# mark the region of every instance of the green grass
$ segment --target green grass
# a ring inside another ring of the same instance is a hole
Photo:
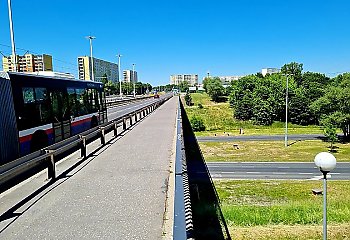
[[[313,196],[311,190],[315,188],[322,189],[322,181],[295,181],[257,180],[253,181],[249,180],[244,181],[232,180],[224,180],[214,182],[219,196],[224,217],[230,228],[235,230],[245,228],[244,231],[249,232],[249,227],[254,232],[257,227],[261,227],[282,226],[285,228],[295,227],[294,232],[302,231],[304,227],[317,226],[320,234],[321,230],[322,218],[323,196]],[[343,224],[348,230],[350,227],[350,181],[328,181],[328,221],[329,225],[334,226],[338,224]],[[269,239],[269,231],[266,231],[265,236],[255,236],[254,239]],[[280,237],[274,235],[273,239],[286,239],[282,229]],[[310,236],[305,236],[299,235],[300,238],[296,238],[292,237],[288,239],[311,239]],[[232,236],[236,236],[237,232],[231,232]],[[344,237],[341,232],[340,237]],[[347,236],[350,237],[349,231]],[[338,239],[346,239],[344,238],[335,238]]]
[[[258,180],[248,181],[216,181],[215,185],[219,195],[225,219],[232,225],[245,226],[249,226],[273,224],[318,224],[322,223],[322,216],[323,198],[321,195],[315,197],[310,190],[317,188],[322,189],[322,181],[275,181]],[[328,217],[329,223],[339,223],[350,222],[350,181],[328,181]]]
[[[317,153],[329,150],[329,144],[320,140],[307,140],[305,141],[298,141],[287,147],[284,146],[284,141],[241,141],[243,142],[236,141],[235,144],[238,144],[239,149],[234,149],[233,142],[199,142],[200,147],[205,160],[208,161],[234,161],[247,162],[252,161],[257,162],[271,162],[275,161],[280,162],[313,162]],[[336,148],[337,152],[333,153],[338,162],[346,162],[350,161],[350,143],[345,144],[337,143]]]
[[[248,135],[269,134],[284,134],[285,126],[283,122],[276,122],[269,126],[254,125],[252,121],[243,121],[235,119],[233,115],[233,109],[230,107],[228,102],[220,103],[216,103],[210,100],[209,96],[205,93],[192,93],[191,95],[194,105],[185,107],[189,119],[195,115],[202,118],[206,127],[206,131],[202,132],[196,132],[196,136],[203,136],[224,135],[238,135],[240,127],[244,129],[244,133]],[[323,132],[321,128],[317,126],[301,126],[293,124],[288,124],[289,132],[291,134],[322,134]],[[199,103],[203,105],[202,110],[198,106]]]

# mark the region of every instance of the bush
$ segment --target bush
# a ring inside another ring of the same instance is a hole
[[[206,128],[203,121],[200,117],[194,116],[193,116],[190,121],[193,131],[205,131],[205,127]]]
[[[187,92],[185,96],[185,99],[186,105],[191,106],[192,104],[192,98],[189,92]]]
[[[199,109],[203,109],[203,105],[200,103],[198,103],[198,107]]]

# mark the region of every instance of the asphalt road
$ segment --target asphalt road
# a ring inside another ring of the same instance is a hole
[[[284,141],[285,135],[239,135],[237,136],[213,136],[197,137],[197,141],[202,142],[212,142],[243,141]],[[323,139],[325,135],[319,134],[295,134],[291,135],[288,135],[288,140],[291,141],[308,140]]]
[[[207,162],[207,165],[212,178],[221,179],[301,179],[317,180],[322,178],[322,174],[316,167],[314,163],[296,162],[291,163],[273,162],[225,162]],[[350,180],[350,162],[340,162],[332,172],[326,176],[331,179],[336,180]]]
[[[150,98],[148,99],[142,100],[123,105],[118,105],[113,107],[109,107],[107,110],[107,112],[108,120],[110,121],[117,118],[121,116],[129,113],[148,105],[155,102],[159,101],[159,99]],[[160,99],[166,97],[162,95]]]

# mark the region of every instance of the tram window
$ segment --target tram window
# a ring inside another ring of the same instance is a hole
[[[23,88],[23,96],[24,104],[31,103],[33,103],[35,101],[34,94],[34,89],[32,88]]]
[[[52,105],[53,117],[53,122],[55,123],[59,123],[62,119],[61,120],[61,115],[60,102],[62,98],[62,93],[58,91],[52,91],[51,93],[50,91],[50,96]]]
[[[84,115],[88,113],[88,108],[89,104],[87,98],[87,91],[84,89],[75,89],[76,93],[77,96],[75,97],[77,98],[76,105],[77,112],[78,116]]]
[[[77,95],[74,88],[67,88],[68,98],[69,104],[71,111],[71,112],[73,116],[77,116],[78,114],[77,96]]]
[[[100,112],[101,110],[102,112],[103,106],[102,97],[102,93],[98,91],[96,91],[97,95],[97,100]]]
[[[90,106],[89,111],[89,113],[93,113],[98,111],[97,107],[95,99],[96,99],[95,96],[95,89],[88,89],[87,94],[88,92],[88,96],[89,108]]]
[[[105,97],[106,99],[105,95],[105,92],[103,91],[98,93],[102,94],[101,95],[100,98],[101,96],[101,103],[102,109],[101,110],[106,108]]]
[[[93,94],[94,98],[93,101],[95,108],[94,110],[97,111],[100,109],[100,105],[99,100],[98,93],[97,89],[91,89],[93,90]]]
[[[35,88],[35,97],[36,113],[34,114],[38,114],[40,120],[40,124],[46,124],[50,122],[50,107],[49,100],[46,88]]]
[[[19,130],[22,130],[42,125],[46,124],[50,122],[50,113],[49,102],[47,94],[47,89],[43,88],[28,88],[26,87],[22,89],[23,99],[23,103],[24,103],[22,112],[19,114],[18,125]]]

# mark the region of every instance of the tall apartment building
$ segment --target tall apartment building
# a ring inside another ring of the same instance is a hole
[[[177,85],[182,82],[188,81],[186,82],[188,82],[190,86],[194,86],[198,85],[198,74],[178,74],[176,75],[171,75],[170,78],[170,84]]]
[[[20,72],[30,72],[49,71],[53,71],[52,56],[50,55],[45,54],[39,55],[30,54],[26,54],[23,56],[17,55],[17,71]],[[14,62],[15,62],[12,55],[10,56],[5,56],[2,58],[3,66],[3,70],[6,71],[14,71]]]
[[[110,62],[95,58],[93,58],[94,76],[96,82],[101,82],[105,74],[107,75],[107,79],[113,82],[118,82],[119,80],[118,64]],[[83,57],[78,57],[78,71],[79,79],[82,80],[92,80],[92,67],[91,58],[88,56],[81,56]]]
[[[129,70],[124,70],[123,73],[123,81],[126,82],[130,82],[132,83],[136,82],[134,83],[138,82],[138,80],[137,71]]]
[[[265,78],[266,74],[268,74],[279,73],[280,71],[280,69],[276,68],[263,68],[261,71],[262,74]]]

